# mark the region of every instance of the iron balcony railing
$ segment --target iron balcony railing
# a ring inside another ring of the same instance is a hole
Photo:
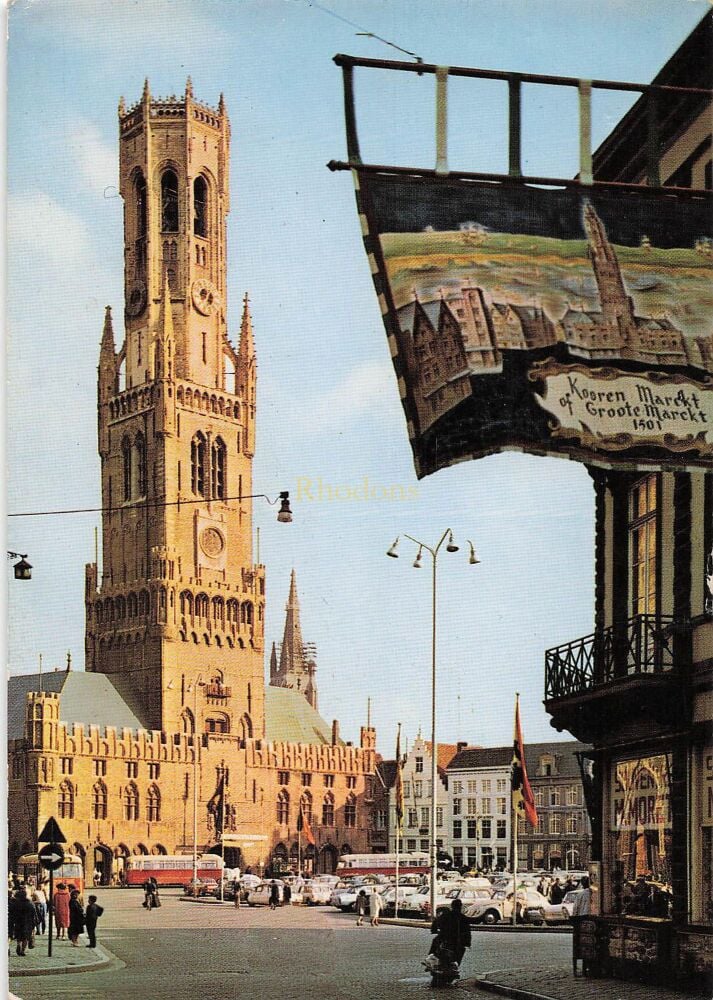
[[[644,614],[596,631],[592,634],[547,650],[545,654],[545,700],[564,698],[580,695],[616,679],[660,673],[673,669],[673,643],[674,621],[672,616]]]

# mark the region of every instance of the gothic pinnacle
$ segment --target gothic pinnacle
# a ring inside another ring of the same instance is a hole
[[[143,91],[142,96],[142,101],[150,101],[150,94],[149,81],[147,76],[145,79]]]
[[[115,350],[113,326],[111,306],[107,305],[105,308],[105,314],[102,337],[101,348],[102,353],[110,352],[113,357]]]
[[[121,117],[125,114],[126,108],[125,100],[123,96],[119,97],[118,113]]]
[[[188,98],[193,97],[193,88],[191,76],[189,75],[187,78],[185,89],[185,97]]]
[[[221,92],[219,98],[218,108],[218,112],[222,115],[224,115],[226,110],[226,106],[223,92]]]
[[[241,323],[241,331],[239,349],[239,354],[244,358],[248,359],[254,356],[255,352],[251,317],[250,313],[248,293],[246,291],[243,301],[243,311]]]

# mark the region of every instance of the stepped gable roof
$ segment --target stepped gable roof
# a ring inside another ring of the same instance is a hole
[[[504,747],[467,747],[455,754],[448,766],[449,771],[473,769],[477,768],[509,766],[512,762],[513,750],[512,745]]]
[[[307,701],[302,691],[267,685],[265,689],[265,737],[268,742],[297,742],[311,744],[332,744],[332,728]],[[338,740],[338,745],[344,745],[343,740]]]
[[[8,712],[7,729],[8,739],[21,739],[24,735],[26,696],[29,692],[42,690],[60,695],[60,706],[59,719],[69,727],[76,723],[99,726],[100,730],[111,725],[118,730],[128,728],[134,731],[148,728],[131,709],[105,674],[92,672],[60,670],[42,674],[41,683],[39,674],[16,675],[8,679]]]
[[[548,776],[546,780],[552,781],[552,777],[581,778],[579,767],[575,753],[589,749],[588,745],[575,740],[567,741],[524,744],[526,766],[528,775],[531,781],[538,778],[537,771],[540,757],[544,754],[551,754],[556,758],[557,774],[553,776]]]

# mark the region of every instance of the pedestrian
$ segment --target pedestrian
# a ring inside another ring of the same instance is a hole
[[[379,926],[379,917],[381,910],[383,907],[383,898],[378,892],[375,884],[369,897],[369,909],[371,926]]]
[[[232,886],[234,894],[234,905],[235,909],[240,908],[240,899],[241,885],[240,880],[236,878],[232,881]]]
[[[356,925],[359,926],[363,926],[363,919],[367,909],[368,903],[365,889],[361,889],[358,894],[355,903],[355,908],[357,916]]]
[[[85,915],[86,928],[89,941],[88,948],[96,948],[96,928],[97,922],[104,912],[103,908],[97,904],[97,897],[91,894],[88,898],[88,904]]]
[[[93,883],[94,887],[100,886],[102,882],[102,874],[101,870],[97,867],[94,871],[93,878]]]
[[[70,922],[70,912],[69,908],[70,900],[70,895],[65,883],[62,882],[57,885],[52,902],[54,915],[56,920],[56,935],[57,939],[64,939]]]
[[[280,901],[279,892],[279,887],[276,881],[272,879],[271,885],[269,899],[270,910],[275,910],[278,905]]]
[[[590,914],[591,906],[591,890],[588,876],[583,876],[580,883],[580,888],[575,895],[572,907],[572,917],[586,916]]]
[[[285,883],[283,889],[283,905],[287,906],[291,905],[291,897],[292,891],[289,883]]]
[[[560,904],[564,897],[564,892],[560,882],[559,878],[555,878],[554,882],[550,889],[549,900],[551,904],[556,905]]]
[[[46,925],[47,905],[45,893],[41,888],[36,888],[32,895],[32,900],[36,913],[36,931],[44,936],[46,929]]]
[[[159,892],[159,888],[157,880],[154,876],[150,876],[150,881],[152,886],[153,896],[153,907],[161,907],[161,902]]]
[[[84,931],[85,919],[84,910],[80,901],[78,889],[73,889],[70,895],[69,910],[70,918],[68,935],[73,947],[79,947],[78,937]]]
[[[34,948],[34,934],[36,913],[34,905],[28,898],[25,890],[21,889],[16,892],[11,906],[12,914],[12,924],[16,945],[16,952],[18,956],[25,956],[27,947]]]

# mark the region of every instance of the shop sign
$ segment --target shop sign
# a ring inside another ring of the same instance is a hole
[[[615,831],[631,831],[660,830],[670,827],[670,766],[668,756],[663,754],[644,758],[616,762],[612,776],[611,797],[611,829]]]

